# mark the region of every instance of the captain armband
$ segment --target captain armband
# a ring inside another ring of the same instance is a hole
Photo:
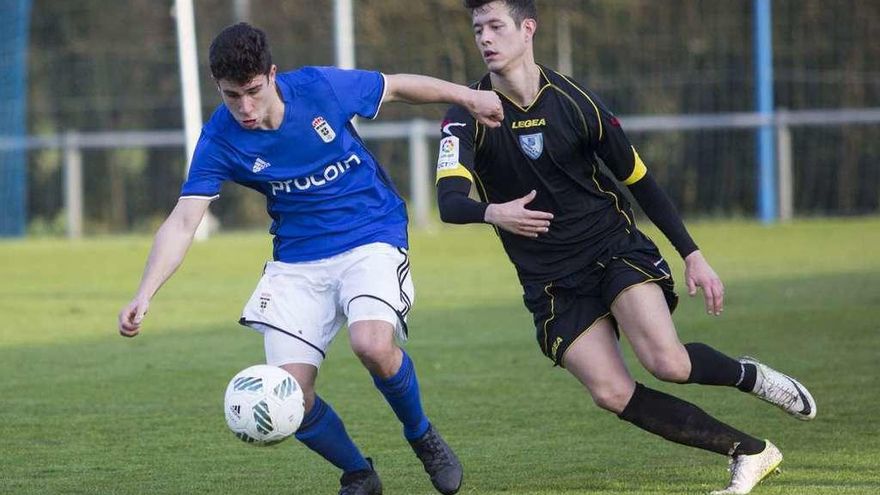
[[[634,147],[631,147],[633,152],[634,164],[632,173],[623,182],[624,185],[629,186],[633,185],[644,177],[647,173],[647,169]]]

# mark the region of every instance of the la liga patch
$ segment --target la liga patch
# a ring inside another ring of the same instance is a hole
[[[454,136],[449,136],[441,139],[437,167],[438,172],[440,171],[454,169],[459,166],[460,158],[459,138]]]

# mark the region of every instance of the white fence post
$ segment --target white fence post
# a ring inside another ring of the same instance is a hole
[[[64,148],[63,157],[64,179],[64,202],[66,214],[66,225],[68,239],[78,239],[82,237],[83,217],[83,195],[82,172],[82,152],[79,146],[79,135],[74,131],[69,131],[64,135],[63,144]]]
[[[430,179],[429,175],[430,163],[427,140],[428,126],[426,121],[419,119],[412,122],[409,128],[409,153],[410,175],[410,191],[415,227],[424,228],[429,225]]]
[[[571,27],[569,17],[569,13],[564,9],[558,11],[556,20],[558,24],[557,33],[557,65],[559,72],[569,75],[573,73],[573,56]]]
[[[252,10],[251,5],[251,0],[234,0],[233,5],[233,13],[236,21],[241,22],[250,22]]]
[[[786,109],[781,109],[777,114],[776,131],[777,147],[777,159],[779,170],[778,185],[779,219],[783,221],[787,221],[792,219],[794,214],[793,181],[793,159],[791,129],[786,119],[787,113]]]

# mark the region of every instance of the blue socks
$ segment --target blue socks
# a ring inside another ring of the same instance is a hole
[[[397,373],[386,379],[381,378],[374,375],[373,380],[375,385],[385,398],[403,425],[404,436],[409,441],[416,440],[425,434],[429,427],[429,422],[422,408],[418,383],[413,364],[407,353],[403,350],[403,357],[401,365]]]
[[[306,415],[295,436],[298,440],[346,473],[371,468],[368,463],[347,433],[341,420],[332,407],[316,395],[313,407]],[[386,379],[373,376],[374,384],[384,396],[403,425],[404,437],[410,441],[416,440],[425,434],[429,426],[429,422],[422,409],[418,384],[413,364],[408,355],[404,351],[401,367],[395,375]]]
[[[341,420],[329,404],[316,395],[313,407],[304,418],[302,423],[295,435],[298,440],[336,466],[345,472],[349,472],[366,469],[371,467],[348,435]]]

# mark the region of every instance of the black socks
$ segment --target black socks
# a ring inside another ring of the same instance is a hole
[[[734,386],[745,392],[749,392],[754,388],[757,370],[753,364],[744,364],[702,343],[689,343],[684,345],[691,362],[691,371],[686,383],[694,383],[708,385]]]
[[[764,450],[765,442],[742,432],[717,420],[693,404],[658,391],[652,390],[636,382],[636,388],[630,401],[618,417],[639,427],[673,442],[730,456],[755,454]],[[739,379],[738,369],[735,378]]]

